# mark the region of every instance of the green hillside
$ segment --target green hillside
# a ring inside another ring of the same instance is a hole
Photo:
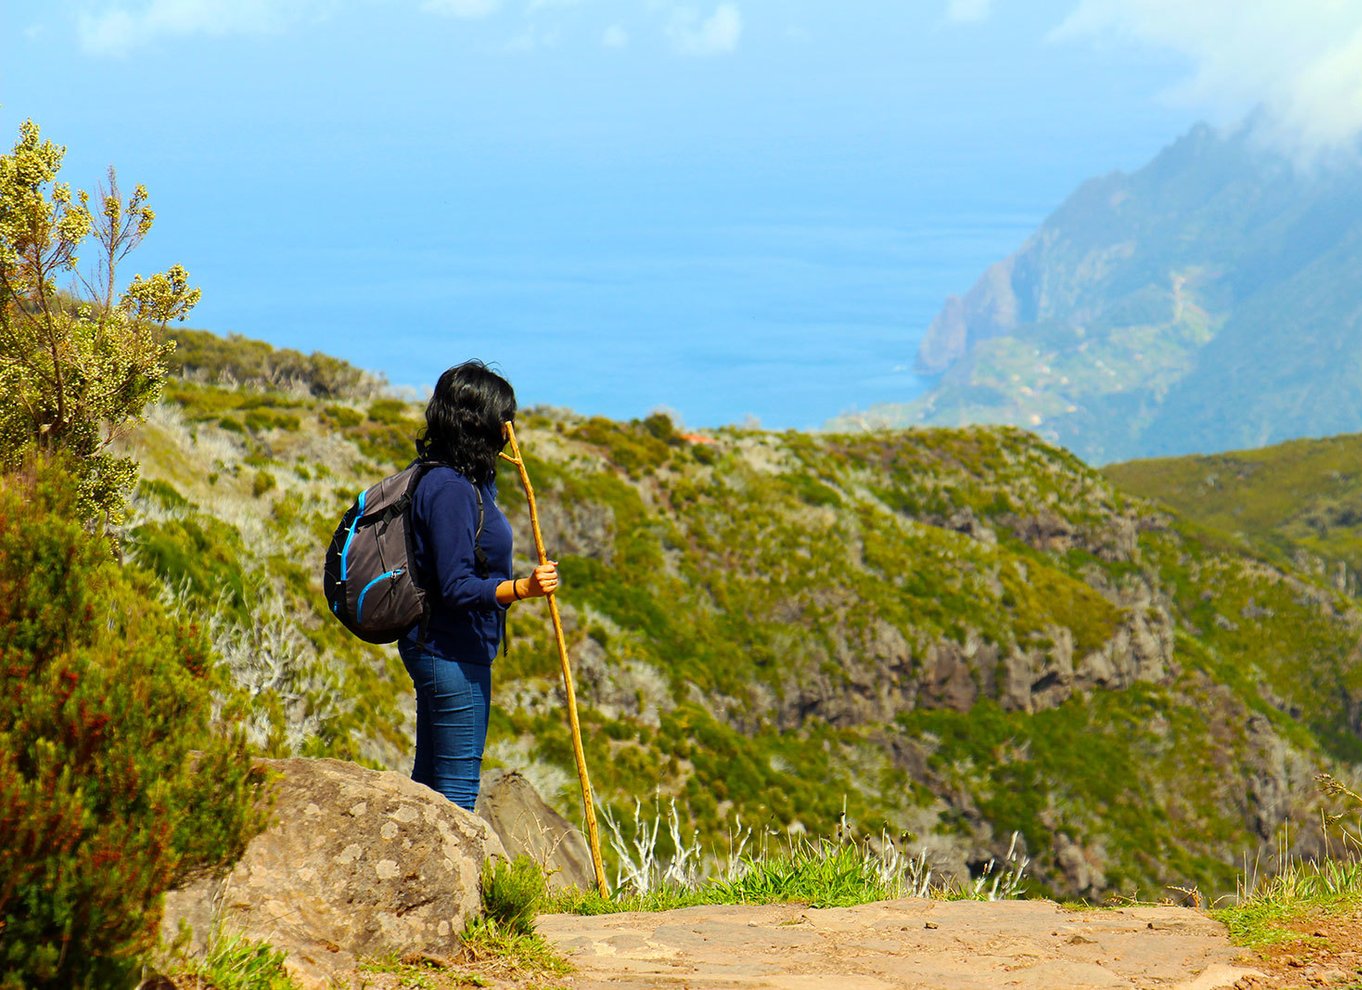
[[[1251,128],[1223,135],[1201,124],[1133,174],[1115,173],[1088,181],[1072,194],[1012,256],[992,266],[963,296],[951,298],[928,330],[917,357],[920,370],[940,377],[919,401],[875,408],[840,425],[1006,423],[1024,426],[1094,462],[1245,447],[1362,429],[1362,409],[1353,372],[1362,356],[1362,298],[1355,275],[1362,262],[1362,184],[1355,163],[1301,168],[1266,148]]]
[[[1212,455],[1144,460],[1108,466],[1103,472],[1123,490],[1163,502],[1183,516],[1235,538],[1278,563],[1289,563],[1354,596],[1358,593],[1357,575],[1362,572],[1362,435],[1346,435],[1317,440],[1298,440],[1266,448]]]
[[[701,440],[679,437],[665,416],[627,424],[532,409],[518,423],[550,547],[564,574],[563,608],[593,775],[601,799],[628,818],[636,800],[676,799],[692,825],[718,845],[736,817],[778,831],[833,832],[844,809],[857,827],[928,847],[939,870],[963,873],[1004,854],[1015,830],[1032,858],[1033,890],[1093,897],[1116,891],[1158,897],[1165,883],[1230,891],[1244,858],[1269,849],[1286,819],[1300,850],[1314,850],[1312,769],[1325,766],[1347,778],[1362,759],[1362,667],[1355,650],[1362,614],[1353,602],[1281,561],[1266,561],[1123,492],[1073,456],[1014,428],[979,428],[817,436],[724,428]],[[335,523],[358,490],[407,460],[421,407],[388,398],[337,397],[295,380],[286,392],[178,379],[130,443],[144,473],[124,546],[202,616],[225,663],[256,701],[255,741],[267,750],[348,757],[395,769],[410,766],[413,715],[409,683],[393,648],[366,647],[325,614],[319,589],[322,555]],[[563,807],[578,801],[547,618],[537,602],[511,611],[509,655],[498,659],[489,758],[521,768]],[[516,480],[508,473],[499,483],[525,571],[529,527]]]

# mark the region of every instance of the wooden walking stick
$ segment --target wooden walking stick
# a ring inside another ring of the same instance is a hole
[[[574,689],[560,614],[554,592],[549,592],[547,599],[559,653],[567,704],[567,709],[574,751],[582,791],[590,848],[599,892],[604,898],[609,896],[601,855],[597,822],[582,742]],[[533,489],[519,449],[513,426],[507,421],[506,426],[507,437],[512,454],[500,453],[502,458],[516,465],[527,498],[532,529],[539,563],[544,565],[548,560],[539,523]]]

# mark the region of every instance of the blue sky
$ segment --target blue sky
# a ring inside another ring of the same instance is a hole
[[[1138,166],[1200,118],[1227,123],[1261,103],[1278,139],[1314,150],[1355,134],[1361,5],[1322,0],[1244,5],[1217,0],[1190,5],[1161,0],[906,0],[902,2],[513,0],[8,0],[0,17],[0,126],[9,141],[27,116],[68,149],[66,179],[92,189],[108,164],[150,188],[158,225],[127,274],[182,261],[205,292],[192,324],[335,354],[419,388],[468,355],[496,362],[514,381],[522,401],[628,418],[664,406],[695,426],[757,418],[770,427],[813,427],[840,411],[909,397],[921,386],[909,371],[917,340],[942,300],[1010,250],[1084,177]]]

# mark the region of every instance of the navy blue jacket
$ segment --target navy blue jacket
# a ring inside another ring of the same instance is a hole
[[[484,517],[483,530],[478,542],[487,557],[488,577],[478,577],[474,549],[478,510],[473,485],[466,477],[446,465],[433,466],[417,485],[412,506],[412,528],[417,576],[429,599],[431,615],[424,645],[434,653],[451,659],[490,664],[496,656],[504,631],[505,606],[496,603],[496,586],[511,577],[512,555],[512,528],[496,503],[496,489],[494,481],[481,486]],[[416,641],[418,629],[409,631],[406,638]]]

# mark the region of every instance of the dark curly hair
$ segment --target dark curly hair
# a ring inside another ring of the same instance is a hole
[[[512,385],[480,360],[470,360],[446,370],[440,377],[426,408],[426,427],[415,443],[420,457],[448,464],[476,484],[486,483],[494,478],[498,454],[505,445],[502,424],[514,420],[517,405]]]

